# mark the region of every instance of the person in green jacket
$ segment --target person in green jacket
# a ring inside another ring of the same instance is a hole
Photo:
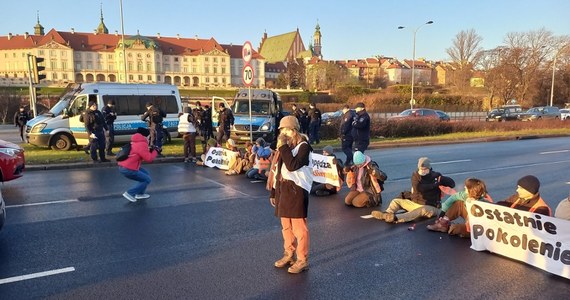
[[[432,231],[445,232],[451,235],[459,235],[465,237],[469,236],[468,223],[457,224],[451,224],[451,222],[459,217],[463,217],[466,222],[468,222],[468,214],[465,203],[466,199],[487,200],[492,202],[491,198],[488,196],[486,186],[482,180],[475,178],[467,178],[464,183],[465,185],[465,190],[456,193],[448,197],[441,205],[441,211],[439,216],[435,223],[431,225],[427,225],[427,229]]]

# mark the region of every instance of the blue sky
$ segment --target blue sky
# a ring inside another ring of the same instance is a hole
[[[570,35],[570,0],[473,0],[469,1],[451,0],[371,0],[335,1],[328,0],[246,1],[225,0],[207,1],[174,0],[168,1],[144,0],[123,0],[125,34],[136,34],[138,29],[142,35],[156,36],[157,32],[164,36],[175,36],[208,38],[213,37],[221,44],[243,44],[247,39],[257,48],[265,30],[269,36],[290,32],[299,29],[306,47],[311,43],[317,20],[321,28],[324,59],[352,59],[383,55],[402,59],[412,57],[413,30],[431,19],[435,23],[422,27],[417,33],[416,56],[432,60],[448,60],[445,49],[449,47],[456,34],[463,30],[473,29],[483,37],[482,46],[487,49],[501,45],[508,32],[525,32],[544,28],[551,31],[556,35]],[[79,32],[92,32],[99,25],[100,7],[102,3],[105,23],[111,32],[120,31],[120,0],[59,0],[55,1],[35,0],[3,0],[0,6],[0,35],[31,33],[36,22],[36,11],[39,11],[41,24],[46,28],[46,32],[52,28],[62,31],[68,31],[72,28]],[[397,26],[405,26],[409,29],[397,30]]]

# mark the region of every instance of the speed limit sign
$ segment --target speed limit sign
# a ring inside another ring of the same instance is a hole
[[[254,71],[251,65],[247,64],[243,67],[242,72],[242,80],[245,86],[249,87],[253,83],[254,77]]]

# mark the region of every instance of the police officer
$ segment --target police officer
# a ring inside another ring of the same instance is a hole
[[[369,144],[370,138],[370,117],[366,111],[364,103],[360,102],[356,104],[356,114],[353,119],[352,126],[352,135],[354,142],[354,147],[355,151],[359,151],[363,153],[367,148]]]
[[[217,141],[218,145],[222,145],[225,137],[225,141],[230,138],[230,131],[231,127],[234,123],[234,118],[232,113],[230,109],[226,108],[224,104],[220,102],[219,107],[218,124],[218,128]]]
[[[320,110],[316,107],[315,103],[311,103],[309,107],[310,108],[308,113],[309,123],[309,143],[312,144],[314,143],[319,144],[320,142],[320,138],[319,134],[321,123],[321,114]]]
[[[103,114],[98,110],[97,106],[97,102],[93,101],[89,103],[89,107],[84,115],[83,120],[89,138],[90,150],[90,154],[93,162],[106,162],[110,161],[105,158],[105,133],[108,129]],[[97,151],[98,151],[100,160],[97,160]]]
[[[115,108],[115,101],[111,99],[107,103],[107,105],[103,108],[102,112],[108,129],[106,133],[106,155],[111,156],[116,155],[112,151],[114,140],[114,121],[116,120],[117,116]]]
[[[162,150],[163,128],[163,120],[166,115],[162,110],[150,102],[146,104],[147,111],[142,115],[141,120],[147,121],[149,127],[150,133],[149,147],[154,148],[159,152],[158,157],[162,156],[161,152]]]
[[[343,113],[340,125],[340,137],[342,150],[346,156],[346,161],[345,165],[352,165],[352,159],[353,155],[352,150],[353,143],[352,130],[352,123],[355,115],[353,111],[349,109],[349,105],[345,105],[342,109]]]
[[[24,106],[20,106],[19,110],[15,113],[14,118],[14,123],[16,127],[19,127],[20,135],[22,142],[24,142],[24,132],[26,127],[27,121],[29,121],[31,118],[29,111],[28,112]]]

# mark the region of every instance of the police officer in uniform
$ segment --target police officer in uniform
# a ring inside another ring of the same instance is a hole
[[[105,133],[108,129],[103,115],[97,108],[97,102],[93,101],[89,103],[88,109],[83,116],[83,121],[85,125],[86,130],[89,137],[90,153],[93,162],[106,162],[110,161],[105,158]],[[97,153],[98,151],[100,160],[97,159]]]
[[[355,151],[359,151],[363,153],[368,147],[370,139],[370,117],[366,111],[364,103],[360,102],[356,106],[356,114],[353,119],[352,126],[352,135],[354,142],[354,147]]]
[[[111,156],[116,155],[112,152],[112,148],[114,143],[114,121],[116,120],[117,116],[115,108],[115,101],[111,99],[107,102],[107,106],[103,108],[102,112],[108,129],[106,133],[106,155]]]
[[[312,144],[314,143],[319,144],[320,142],[320,138],[319,134],[321,123],[321,114],[320,110],[316,107],[315,103],[311,103],[309,107],[310,109],[308,113],[309,121],[309,143]]]
[[[163,129],[163,120],[166,115],[162,110],[152,103],[148,102],[146,105],[147,111],[142,115],[141,120],[147,121],[149,128],[150,132],[150,136],[149,147],[157,149],[159,158],[162,154],[161,153],[162,149]]]
[[[346,165],[352,165],[352,159],[353,155],[352,150],[353,143],[352,130],[352,123],[355,115],[353,111],[349,109],[349,105],[345,105],[342,110],[343,112],[342,119],[340,125],[340,137],[342,150],[346,156]]]

